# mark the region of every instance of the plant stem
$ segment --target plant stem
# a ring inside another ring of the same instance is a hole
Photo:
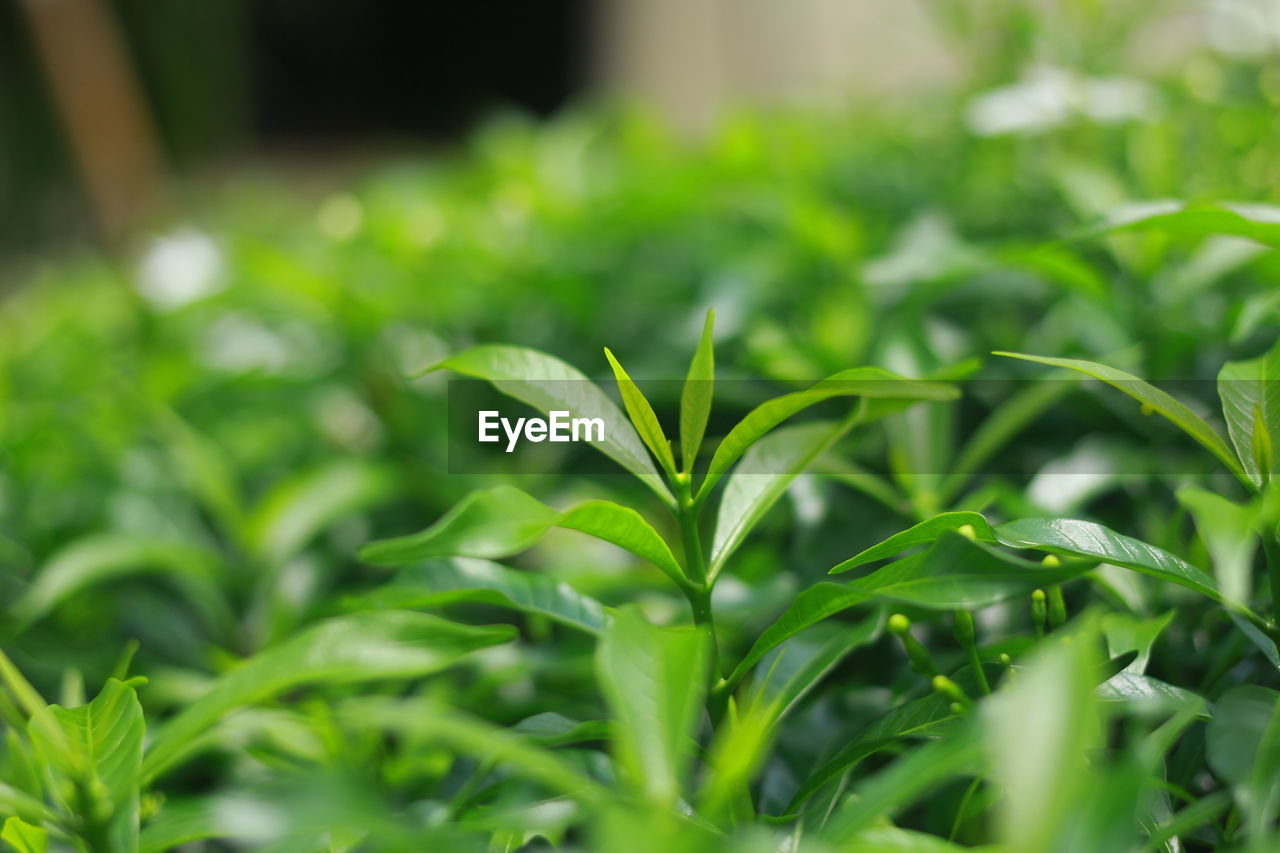
[[[711,599],[711,587],[708,581],[705,556],[703,552],[698,529],[699,506],[694,500],[689,476],[685,474],[676,478],[678,497],[678,517],[684,554],[685,570],[692,587],[684,591],[690,604],[695,625],[706,626],[710,639],[710,654],[709,681],[712,686],[718,683],[721,677],[719,662],[718,640],[716,634]]]

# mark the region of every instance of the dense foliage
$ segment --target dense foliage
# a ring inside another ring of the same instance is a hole
[[[127,265],[87,255],[34,264],[0,318],[0,587],[2,595],[0,838],[16,850],[776,850],[1274,850],[1280,843],[1280,660],[1273,579],[1280,575],[1273,477],[1280,462],[1277,328],[1280,154],[1268,141],[1277,84],[1269,68],[1202,57],[1176,79],[1124,82],[1140,94],[1130,112],[1098,116],[1084,95],[1107,81],[1061,70],[903,116],[880,106],[846,118],[784,115],[730,119],[705,143],[681,143],[634,114],[569,116],[544,127],[498,120],[454,160],[388,168],[313,205],[255,182],[236,185],[199,220],[159,236]],[[589,405],[608,418],[617,477],[573,453],[510,458],[505,472],[452,470],[446,445],[445,375],[482,378],[536,409],[549,402],[527,379],[604,380]],[[1000,106],[1046,86],[1075,94],[1042,123],[1002,128]],[[747,377],[770,381],[773,399],[758,401]]]

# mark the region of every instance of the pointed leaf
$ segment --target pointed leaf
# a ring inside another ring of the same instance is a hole
[[[1237,504],[1215,493],[1192,487],[1184,487],[1176,493],[1179,503],[1190,512],[1211,559],[1214,576],[1225,598],[1234,602],[1247,602],[1251,596],[1253,560],[1260,541],[1254,530],[1260,513],[1257,504]]]
[[[847,370],[833,375],[806,390],[785,395],[761,404],[745,416],[725,437],[715,451],[706,475],[698,491],[698,498],[703,499],[732,465],[753,444],[781,423],[804,409],[825,400],[840,396],[859,396],[873,399],[906,400],[947,400],[957,398],[958,392],[949,386],[905,378],[878,368],[864,367]]]
[[[786,811],[792,813],[823,786],[836,779],[864,759],[906,738],[939,736],[949,730],[961,716],[951,709],[952,701],[948,698],[935,692],[892,708],[862,730],[802,784],[794,795]],[[960,687],[970,693],[977,691],[977,681],[968,667],[958,670],[953,679]],[[1000,670],[994,664],[986,667],[987,676],[993,683]]]
[[[407,567],[398,572],[393,582],[355,599],[357,606],[371,608],[412,609],[461,601],[473,601],[513,608],[524,612],[540,614],[562,624],[594,634],[601,634],[606,623],[605,610],[599,602],[548,576],[515,570],[490,561],[466,558],[432,560]]]
[[[19,853],[47,853],[48,847],[48,832],[41,827],[27,823],[14,815],[6,820],[0,833],[0,840],[4,841]]]
[[[661,425],[648,400],[629,376],[610,350],[606,347],[604,351],[607,359],[613,371],[626,410],[638,434],[665,471],[673,478],[676,472],[675,464],[671,449]]]
[[[864,577],[845,584],[826,582],[817,584],[801,592],[775,622],[763,632],[727,681],[734,684],[770,650],[805,628],[853,606],[869,601],[882,600],[931,609],[975,609],[1077,576],[1085,570],[1080,566],[1065,566],[1051,570],[1038,563],[1023,560],[954,532],[945,532],[927,551],[900,559]]]
[[[693,738],[706,682],[708,662],[706,633],[700,629],[655,627],[636,610],[629,608],[619,611],[599,644],[596,657],[597,677],[618,727],[615,744],[618,760],[631,783],[655,803],[672,806],[681,794],[689,760],[696,744]]]
[[[558,359],[535,350],[513,346],[485,345],[455,355],[428,370],[446,369],[488,381],[498,390],[547,414],[554,410],[568,411],[573,418],[602,418],[604,425],[604,441],[593,444],[648,485],[669,505],[674,505],[674,500],[646,452],[639,437],[622,412],[599,388],[577,369]]]
[[[1007,547],[1037,549],[1057,554],[1086,558],[1127,568],[1194,590],[1220,603],[1224,600],[1214,579],[1175,555],[1136,539],[1122,535],[1096,523],[1070,519],[1023,519],[996,526],[998,540]]]
[[[635,510],[603,500],[586,501],[565,512],[554,510],[520,490],[508,485],[472,492],[436,523],[417,534],[371,543],[360,549],[359,558],[372,564],[395,565],[434,557],[459,556],[489,559],[511,556],[532,546],[552,528],[558,526],[583,532],[619,546],[650,562],[679,583],[683,581],[683,572],[665,541]]]
[[[32,744],[48,763],[59,768],[68,777],[79,780],[95,801],[86,817],[101,825],[119,850],[136,850],[138,829],[138,793],[145,727],[143,712],[133,688],[112,677],[90,704],[75,708],[50,705],[51,716],[59,728],[57,732],[48,731],[49,717],[33,718],[28,729]]]
[[[350,614],[323,621],[254,657],[216,681],[210,691],[182,711],[162,728],[144,759],[143,778],[152,779],[182,758],[188,743],[223,716],[237,708],[263,701],[281,692],[313,684],[348,684],[373,680],[414,678],[448,667],[472,651],[510,641],[516,633],[510,626],[471,626],[456,624],[431,615],[401,611],[373,611]]]
[[[871,562],[897,555],[914,547],[933,542],[944,532],[957,530],[965,526],[971,527],[978,541],[996,542],[995,532],[983,516],[975,512],[945,512],[919,523],[861,552],[832,568],[828,574],[841,573]]]
[[[221,570],[218,555],[206,549],[182,542],[141,538],[119,534],[98,534],[78,540],[59,551],[38,570],[31,585],[12,605],[9,612],[19,628],[28,626],[44,616],[68,598],[87,588],[140,574],[156,574],[173,581],[213,627],[228,626],[232,620],[230,609],[216,580]]]
[[[1280,448],[1280,342],[1266,354],[1256,359],[1226,363],[1220,370],[1217,380],[1218,391],[1231,440],[1251,482],[1259,489],[1270,481],[1279,463],[1277,452]]]
[[[709,565],[709,578],[716,579],[733,552],[785,492],[792,482],[824,451],[848,431],[852,423],[822,422],[784,427],[764,437],[748,451],[729,477],[719,506]]]
[[[713,341],[714,311],[709,309],[698,346],[693,358],[682,390],[680,418],[680,437],[683,465],[683,470],[688,473],[692,472],[704,435],[712,403],[714,388],[714,345]]]
[[[1083,360],[1045,357],[1009,352],[995,352],[994,354],[1076,371],[1107,383],[1163,416],[1198,442],[1217,458],[1234,474],[1244,482],[1248,482],[1247,476],[1232,450],[1215,430],[1191,409],[1165,392],[1126,372],[1097,363]]]

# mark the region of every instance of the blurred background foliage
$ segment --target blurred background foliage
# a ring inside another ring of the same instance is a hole
[[[926,56],[946,58],[933,80],[883,92],[847,78],[766,98],[728,83],[692,105],[646,90],[643,71],[592,71],[587,21],[611,21],[623,4],[496,4],[496,32],[461,9],[426,3],[405,20],[387,4],[145,3],[108,3],[161,157],[159,201],[116,235],[97,229],[26,18],[36,2],[0,5],[0,243],[0,583],[6,650],[36,684],[55,696],[70,670],[94,685],[111,672],[127,639],[140,640],[136,670],[149,673],[148,713],[182,706],[212,672],[331,612],[379,578],[353,558],[359,543],[424,526],[484,478],[447,470],[443,378],[409,374],[473,342],[536,346],[604,377],[606,343],[639,378],[679,378],[707,307],[716,308],[719,375],[803,385],[849,365],[872,364],[923,377],[960,364],[984,380],[1027,375],[987,358],[996,349],[1096,358],[1154,379],[1209,380],[1224,360],[1254,356],[1273,343],[1280,309],[1280,261],[1262,246],[1242,239],[1140,232],[1091,237],[1091,228],[1151,200],[1278,202],[1280,31],[1273,3],[943,2],[920,4]],[[782,592],[915,520],[962,502],[1004,514],[1084,514],[1182,553],[1205,554],[1168,487],[1188,478],[1177,434],[1113,401],[1060,394],[1029,403],[1031,429],[967,495],[939,495],[931,479],[956,465],[960,440],[1015,390],[980,382],[962,404],[860,435],[841,463],[875,472],[887,489],[848,488],[848,468],[801,480],[758,541],[742,551],[725,599],[749,626]],[[498,711],[506,724],[557,702],[590,718],[581,644],[564,643],[530,669],[494,656],[473,680],[443,676],[438,691],[457,707]],[[618,557],[553,535],[523,561],[613,605],[638,598],[663,613],[653,578]],[[1035,489],[1035,477],[1073,454],[1101,467],[1084,490]],[[206,790],[239,772],[210,763],[178,780],[176,790]],[[861,669],[854,680],[902,687],[895,660]],[[565,500],[566,469],[530,471],[542,493]],[[835,701],[846,716],[888,700],[847,695]],[[605,495],[631,486],[608,477],[590,486]],[[1188,388],[1211,411],[1209,384]]]

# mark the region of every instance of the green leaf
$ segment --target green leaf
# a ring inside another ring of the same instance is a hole
[[[749,449],[728,479],[720,502],[711,551],[709,577],[713,582],[723,569],[728,558],[783,494],[793,481],[824,451],[846,433],[852,424],[846,421],[840,424],[825,422],[784,427],[766,436]]]
[[[680,438],[684,472],[691,474],[703,439],[712,404],[714,389],[714,352],[713,331],[715,314],[713,309],[708,311],[703,330],[682,390],[680,412]]]
[[[269,565],[280,565],[299,552],[319,533],[341,519],[365,510],[386,499],[392,492],[393,480],[386,470],[361,461],[341,460],[287,479],[273,488],[253,514],[249,523],[249,539],[256,553]]]
[[[775,622],[764,631],[726,682],[735,683],[768,652],[794,634],[843,610],[867,601],[882,600],[931,609],[975,609],[1079,575],[1084,567],[1045,568],[1042,564],[1023,560],[954,532],[944,532],[929,550],[900,559],[864,577],[845,584],[826,582],[817,584],[801,592]]]
[[[395,565],[434,557],[459,556],[489,559],[507,557],[531,547],[550,529],[557,526],[579,531],[615,544],[650,562],[678,583],[683,583],[683,572],[664,539],[633,509],[602,500],[586,501],[565,512],[556,511],[520,490],[509,486],[499,486],[491,489],[472,492],[436,523],[417,534],[371,543],[360,549],[359,558],[372,564]]]
[[[980,763],[981,743],[973,726],[959,726],[947,737],[918,747],[875,774],[860,781],[853,789],[844,806],[834,815],[821,834],[823,838],[839,842],[848,841],[880,819],[894,815],[953,776],[977,774]]]
[[[857,734],[830,759],[807,778],[792,797],[786,813],[792,813],[825,785],[838,778],[866,758],[907,738],[940,736],[949,730],[961,716],[951,709],[952,701],[939,693],[931,694],[899,705],[886,712]],[[969,693],[977,690],[976,680],[967,667],[957,672],[953,680]],[[993,680],[1000,671],[994,664],[986,668],[987,677]]]
[[[607,359],[613,371],[626,410],[640,437],[669,476],[674,477],[676,472],[675,463],[669,443],[658,419],[647,399],[614,356],[607,346],[604,350]]]
[[[1252,588],[1252,567],[1259,540],[1254,531],[1260,509],[1254,504],[1237,504],[1215,493],[1192,487],[1184,487],[1176,492],[1178,502],[1190,512],[1211,559],[1215,576],[1224,597],[1230,601],[1242,603],[1250,599]]]
[[[864,367],[846,370],[828,377],[806,390],[785,395],[766,402],[752,410],[726,435],[717,448],[698,492],[698,499],[702,500],[736,460],[744,454],[750,446],[784,421],[806,408],[825,400],[840,396],[859,396],[871,399],[946,400],[955,399],[959,394],[953,387],[934,383],[908,379],[878,368]]]
[[[856,649],[873,643],[880,636],[884,623],[882,612],[853,625],[817,625],[781,645],[764,658],[761,663],[762,676],[753,684],[743,703],[746,709],[766,708],[766,724],[772,726],[783,718],[842,660]]]
[[[564,625],[595,634],[602,633],[606,623],[604,607],[597,601],[546,575],[514,570],[490,561],[469,558],[435,559],[399,571],[392,582],[353,600],[361,608],[413,609],[462,601],[472,601],[514,608],[523,612],[540,614]]]
[[[963,847],[936,836],[892,826],[873,826],[858,832],[847,839],[839,849],[861,853],[964,853],[972,848]]]
[[[1176,612],[1171,610],[1162,615],[1144,620],[1122,612],[1108,613],[1101,617],[1100,625],[1107,644],[1108,654],[1118,656],[1126,652],[1133,651],[1137,653],[1135,659],[1125,667],[1124,672],[1140,675],[1144,673],[1155,642],[1172,621]]]
[[[1224,600],[1214,579],[1175,555],[1136,539],[1122,535],[1096,523],[1070,519],[1023,519],[999,525],[995,529],[1000,543],[1009,547],[1037,549],[1057,554],[1092,559],[1131,569],[1198,592],[1220,603]]]
[[[1068,636],[1070,643],[1056,638],[1038,648],[1029,664],[982,704],[991,779],[1004,791],[996,809],[997,836],[1008,849],[1026,853],[1049,853],[1063,833],[1073,805],[1092,782],[1087,758],[1101,742],[1102,731],[1096,710],[1095,675],[1099,662],[1093,651],[1096,641],[1092,627],[1087,625]]]
[[[232,616],[217,580],[222,569],[218,556],[207,549],[181,542],[139,538],[120,534],[99,534],[78,540],[58,552],[38,570],[32,584],[12,605],[9,612],[18,628],[29,626],[76,593],[94,586],[141,574],[157,574],[173,582],[200,612],[212,627],[223,628],[232,624]]]
[[[1108,216],[1101,224],[1088,230],[1085,235],[1092,235],[1146,229],[1157,230],[1176,235],[1192,237],[1219,235],[1242,237],[1273,248],[1280,248],[1280,208],[1266,204],[1225,202],[1213,203],[1188,203],[1175,200],[1158,200],[1130,204]]]
[[[485,345],[460,353],[427,370],[446,369],[488,381],[499,391],[532,406],[545,414],[555,410],[569,411],[570,417],[602,418],[604,425],[604,441],[592,444],[648,485],[669,505],[674,506],[674,499],[655,468],[636,432],[615,404],[581,372],[561,360],[535,350],[515,346]]]
[[[143,713],[133,688],[112,677],[89,705],[69,709],[56,705],[48,706],[57,731],[50,731],[50,717],[34,717],[29,726],[29,735],[33,746],[49,765],[57,767],[67,778],[79,781],[78,788],[92,799],[78,807],[83,819],[96,828],[96,833],[111,838],[116,850],[136,850],[138,827],[138,796],[145,724]]]
[[[1260,753],[1266,732],[1280,720],[1280,692],[1257,685],[1242,685],[1228,689],[1216,702],[1213,718],[1208,725],[1206,747],[1209,766],[1220,778],[1234,785],[1246,785],[1251,781],[1256,761],[1268,759]]]
[[[661,628],[650,624],[636,609],[624,608],[617,613],[598,646],[596,658],[597,679],[617,724],[615,747],[619,762],[630,783],[656,804],[672,806],[680,795],[695,741],[693,736],[703,698],[708,668],[708,636],[698,628]]]
[[[1125,670],[1111,677],[1097,688],[1097,695],[1100,701],[1127,705],[1139,710],[1151,709],[1158,712],[1169,713],[1191,708],[1200,719],[1210,719],[1209,704],[1204,698],[1193,692],[1152,677]]]
[[[529,737],[540,745],[547,747],[559,746],[590,741],[607,740],[612,736],[613,728],[607,721],[599,720],[577,721],[556,712],[545,712],[525,718],[511,727],[511,731]]]
[[[1073,370],[1110,384],[1152,410],[1160,414],[1202,445],[1242,481],[1248,483],[1248,478],[1232,450],[1218,433],[1198,415],[1185,405],[1165,392],[1126,372],[1097,363],[1083,360],[1045,357],[998,351],[992,354]]]
[[[996,537],[993,529],[983,516],[975,512],[945,512],[917,524],[861,552],[832,568],[828,574],[836,574],[851,570],[867,563],[894,556],[917,546],[933,542],[944,532],[958,530],[966,525],[971,528],[979,541],[996,542]]]
[[[1225,363],[1218,374],[1217,386],[1229,435],[1249,479],[1258,490],[1270,482],[1280,463],[1280,342],[1267,353],[1257,359]]]
[[[41,827],[32,825],[15,816],[6,820],[0,833],[0,840],[4,841],[19,853],[47,853],[48,847],[48,832]]]
[[[430,615],[403,611],[374,611],[349,614],[323,621],[252,658],[217,680],[208,692],[163,726],[145,757],[143,777],[150,780],[181,759],[189,742],[230,711],[270,698],[283,691],[311,685],[332,685],[358,683],[374,680],[415,678],[449,667],[471,651],[511,641],[516,632],[509,626],[465,626]]]

